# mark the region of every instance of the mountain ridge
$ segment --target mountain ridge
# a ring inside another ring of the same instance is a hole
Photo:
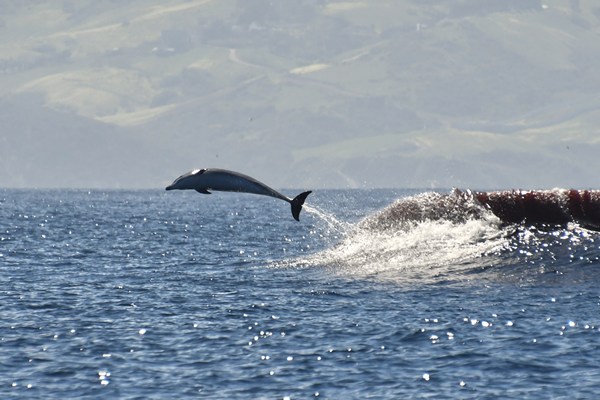
[[[597,132],[600,79],[599,8],[591,1],[520,1],[494,2],[461,0],[429,1],[333,2],[195,1],[91,2],[5,2],[0,33],[11,41],[0,45],[0,159],[0,187],[158,187],[188,169],[216,166],[240,170],[269,182],[273,187],[548,187],[563,186],[594,187],[600,143]]]

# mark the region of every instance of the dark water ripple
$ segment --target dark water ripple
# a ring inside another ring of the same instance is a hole
[[[342,247],[329,264],[346,228],[306,211],[300,224],[292,220],[286,203],[244,195],[110,191],[29,191],[5,190],[0,194],[0,398],[367,398],[593,398],[600,388],[600,292],[597,277],[599,246],[597,235],[583,230],[522,227],[490,236],[490,227],[424,226],[400,239],[377,237],[387,242],[365,243],[343,263],[348,247]],[[311,198],[312,204],[351,224],[399,196],[393,191],[326,191]],[[500,243],[474,258],[472,253],[489,239],[465,240],[480,231]],[[421,239],[421,234],[444,245],[413,248]],[[412,259],[397,253],[411,250]]]

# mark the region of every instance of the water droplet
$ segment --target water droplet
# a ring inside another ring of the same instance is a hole
[[[424,373],[422,376],[422,377],[425,381],[429,381],[430,379],[430,375],[428,373]]]

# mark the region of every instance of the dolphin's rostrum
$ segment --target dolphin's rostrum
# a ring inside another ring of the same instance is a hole
[[[233,171],[223,169],[211,168],[206,169],[197,169],[187,173],[179,177],[170,185],[166,187],[166,190],[185,189],[192,189],[204,194],[211,194],[209,190],[219,191],[242,192],[270,196],[286,201],[291,204],[291,209],[294,219],[299,220],[299,215],[306,198],[313,191],[307,191],[300,194],[293,199],[287,197],[257,180],[249,176]]]

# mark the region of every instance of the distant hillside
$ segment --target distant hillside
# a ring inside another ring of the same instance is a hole
[[[160,187],[189,168],[215,166],[242,170],[277,187],[497,187],[598,186],[600,101],[600,8],[595,1],[463,0],[316,1],[276,2],[264,0],[97,1],[47,2],[13,0],[0,4],[0,177],[0,187]]]

